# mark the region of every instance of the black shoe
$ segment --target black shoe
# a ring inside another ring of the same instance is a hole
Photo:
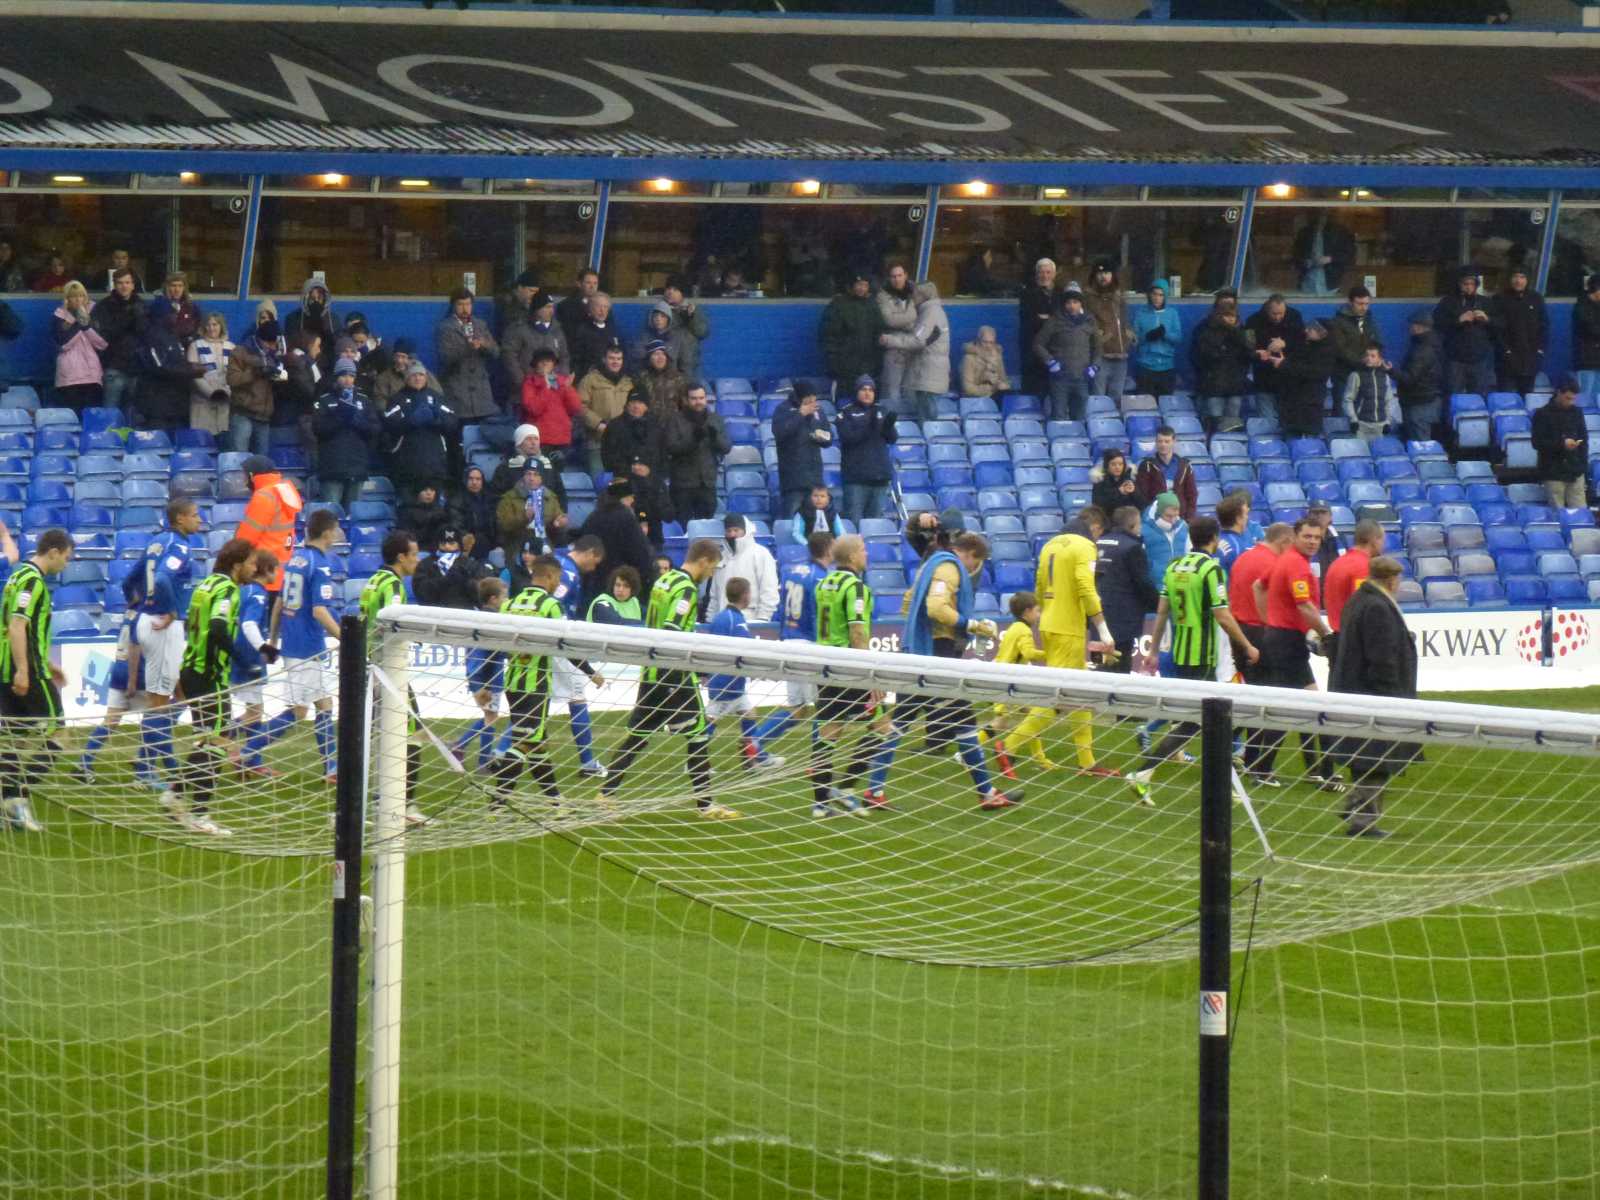
[[[1346,830],[1346,836],[1353,837],[1362,837],[1372,839],[1383,839],[1390,835],[1387,831],[1374,825],[1360,828],[1350,828]]]

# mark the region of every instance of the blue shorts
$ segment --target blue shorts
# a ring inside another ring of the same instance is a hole
[[[486,690],[496,695],[504,691],[504,673],[505,657],[503,653],[468,647],[465,659],[465,670],[469,691],[475,692]]]
[[[129,690],[129,681],[128,664],[126,659],[117,659],[114,663],[108,679],[107,686],[109,691],[125,693]],[[143,658],[141,657],[136,690],[143,690],[145,673]]]

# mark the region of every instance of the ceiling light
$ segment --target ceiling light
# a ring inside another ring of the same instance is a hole
[[[1042,193],[1043,197],[1049,199],[1058,199],[1067,197],[1068,193],[1068,189],[1064,187],[1044,187]]]
[[[399,185],[404,188],[427,188],[431,186],[431,181],[424,179],[399,179]]]
[[[1370,198],[1372,194],[1369,189],[1359,188],[1356,191],[1357,198]]]
[[[191,171],[184,171],[179,174],[180,182],[187,183],[192,183],[196,181],[198,177],[196,173]]]
[[[988,196],[990,192],[990,185],[982,181],[974,180],[961,185],[963,194],[969,197],[980,198]]]
[[[320,176],[320,182],[327,186],[342,186],[345,182],[345,176],[338,173],[325,173]]]
[[[59,184],[80,184],[85,182],[85,178],[81,175],[71,174],[57,174],[52,177],[53,182]]]
[[[661,193],[671,193],[675,187],[675,182],[667,178],[657,178],[650,181],[649,186],[655,191]]]
[[[795,190],[802,195],[814,196],[819,194],[822,186],[818,180],[801,180],[795,186]]]
[[[1291,197],[1293,193],[1292,186],[1286,183],[1275,183],[1266,188],[1268,196],[1275,199],[1286,199]]]

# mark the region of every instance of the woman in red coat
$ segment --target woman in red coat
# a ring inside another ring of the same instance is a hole
[[[559,473],[572,449],[574,428],[573,418],[582,413],[582,401],[569,375],[557,375],[555,353],[545,346],[534,353],[531,372],[524,378],[519,409],[522,421],[538,427],[541,450],[548,457],[555,472]]]

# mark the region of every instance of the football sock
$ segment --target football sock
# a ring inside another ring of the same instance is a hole
[[[620,786],[624,775],[647,742],[645,737],[635,732],[629,732],[625,737],[620,747],[616,758],[611,766],[608,779],[602,784],[602,794],[609,795],[615,793]]]
[[[712,776],[709,752],[709,740],[702,737],[688,741],[686,749],[686,760],[687,770],[698,807],[705,808],[713,802],[710,793]]]
[[[94,727],[90,734],[84,750],[82,760],[85,767],[91,767],[99,750],[108,738],[110,733],[109,725],[101,724]]]
[[[594,764],[592,725],[588,705],[584,703],[573,702],[569,704],[569,720],[580,763],[586,767]]]
[[[481,726],[478,733],[478,755],[480,762],[491,756],[495,748],[496,736],[496,725],[485,720],[481,720],[477,723]]]
[[[318,750],[323,760],[325,771],[330,773],[335,767],[335,745],[336,741],[334,720],[331,713],[317,710],[313,720],[313,730]]]
[[[884,787],[886,779],[895,757],[902,735],[897,727],[883,742],[873,761],[869,783],[870,790],[881,791]]]
[[[975,730],[968,728],[955,735],[955,741],[964,762],[980,795],[989,792],[991,783],[983,752],[977,743]]]
[[[828,803],[831,794],[832,774],[831,755],[827,747],[820,742],[814,742],[810,754],[810,772],[815,805],[824,805]]]
[[[460,756],[470,745],[475,737],[481,734],[485,726],[485,721],[481,717],[472,721],[461,736],[453,744],[452,749]]]
[[[754,737],[757,742],[763,745],[783,735],[796,722],[792,710],[782,709],[770,715],[756,726]]]

